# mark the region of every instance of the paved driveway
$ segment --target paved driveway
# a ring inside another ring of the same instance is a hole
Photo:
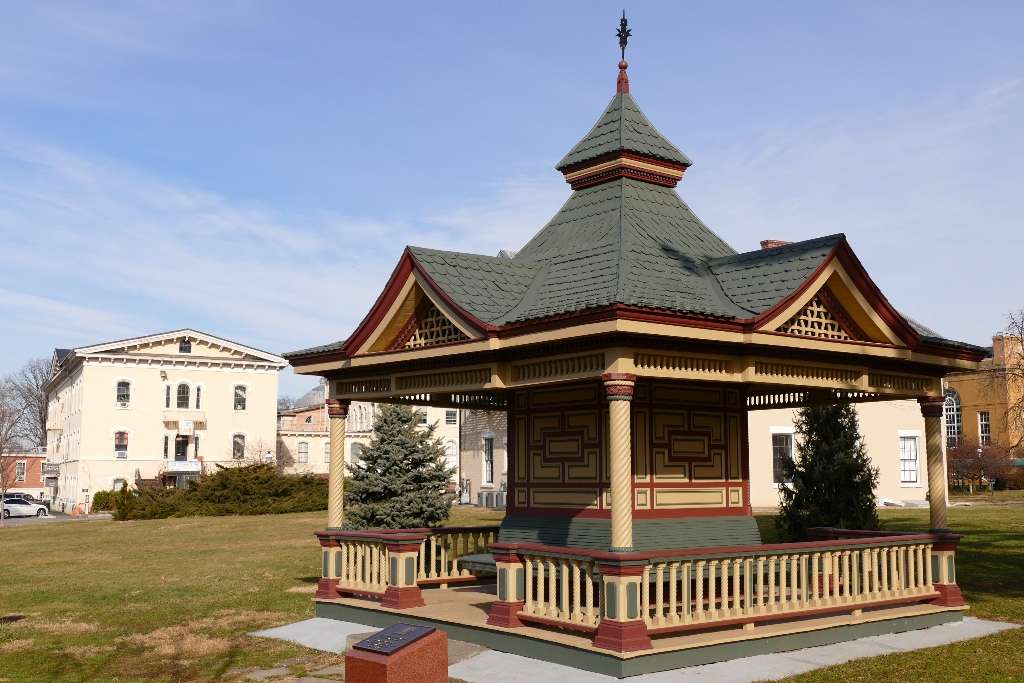
[[[76,521],[80,521],[92,519],[110,519],[111,515],[106,513],[100,514],[75,517],[58,512],[52,512],[44,517],[12,517],[5,520],[3,525],[13,527],[34,524],[49,524],[59,522]]]

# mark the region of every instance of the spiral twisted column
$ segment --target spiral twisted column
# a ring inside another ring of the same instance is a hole
[[[623,373],[608,373],[602,376],[609,407],[609,446],[611,509],[611,551],[623,552],[632,550],[633,544],[632,521],[632,461],[631,406],[635,383],[635,375]]]
[[[345,440],[347,419],[350,402],[329,398],[326,402],[330,426],[330,460],[328,480],[328,529],[341,529],[344,518],[343,500],[344,496],[345,453]]]
[[[944,397],[919,398],[920,407],[925,423],[925,434],[927,473],[929,488],[930,527],[934,531],[947,530],[946,470],[943,454],[943,439],[942,420],[944,408]]]

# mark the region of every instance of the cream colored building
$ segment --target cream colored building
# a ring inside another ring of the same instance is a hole
[[[191,329],[185,329],[73,349],[56,349],[46,390],[48,403],[47,440],[48,462],[59,464],[59,475],[46,480],[55,511],[88,512],[94,492],[147,482],[178,486],[216,464],[238,464],[273,457],[279,372],[287,363],[279,356]]]
[[[875,494],[881,504],[922,504],[926,501],[927,485],[925,466],[924,420],[917,400],[856,403],[861,433],[873,465],[879,469],[879,479]],[[748,436],[750,456],[750,500],[753,507],[776,507],[779,501],[779,487],[783,485],[779,464],[781,459],[796,455],[795,409],[749,411]]]
[[[329,426],[325,403],[325,387],[321,386],[300,399],[298,408],[278,411],[278,428],[277,457],[284,470],[291,473],[328,474],[330,459]],[[455,470],[452,480],[453,487],[458,484],[459,474],[460,411],[433,407],[416,407],[422,425],[435,424],[435,436],[441,439],[445,449],[447,465]],[[373,430],[373,423],[379,408],[378,404],[354,401],[350,406],[347,424],[345,457],[347,465],[357,462],[363,449],[369,446]]]
[[[462,417],[463,421],[461,457],[461,489],[463,501],[474,504],[480,504],[480,493],[485,494],[485,504],[497,507],[503,507],[502,499],[486,497],[487,493],[507,491],[507,425],[506,414],[501,411],[475,410],[465,410]]]

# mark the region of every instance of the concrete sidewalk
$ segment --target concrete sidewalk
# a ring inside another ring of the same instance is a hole
[[[866,638],[830,645],[738,659],[711,664],[637,676],[627,679],[633,683],[667,683],[681,679],[722,683],[744,683],[763,680],[774,680],[857,659],[933,647],[985,636],[1019,626],[966,617],[963,621],[941,625],[926,629]],[[564,683],[610,682],[618,679],[522,656],[474,647],[460,648],[452,642],[465,658],[450,658],[449,675],[472,683]],[[371,626],[322,618],[315,618],[258,632],[250,635],[286,640],[319,650],[342,653],[350,636],[378,630]]]

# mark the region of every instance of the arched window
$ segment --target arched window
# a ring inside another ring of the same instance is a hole
[[[234,388],[234,410],[239,411],[246,409],[246,387],[242,385],[236,385]]]
[[[298,442],[298,452],[297,463],[308,463],[309,444],[306,442]]]
[[[962,416],[961,405],[958,393],[952,389],[947,389],[944,407],[944,411],[947,448],[955,448],[959,443],[962,436]]]
[[[242,434],[234,434],[232,442],[232,455],[233,459],[238,460],[244,459],[245,453],[245,436]]]
[[[128,403],[130,400],[130,383],[125,380],[117,381],[116,390],[116,401],[119,403]]]
[[[128,443],[128,433],[123,431],[115,432],[114,439],[114,454],[116,459],[127,459]]]
[[[190,387],[186,384],[182,383],[177,386],[176,401],[176,407],[180,409],[185,409],[189,408],[190,398]]]

